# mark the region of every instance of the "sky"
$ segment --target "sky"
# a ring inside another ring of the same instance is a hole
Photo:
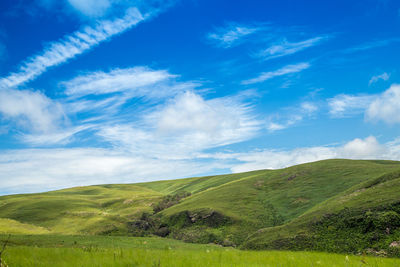
[[[274,169],[331,158],[400,160],[400,2],[396,0],[341,0],[329,1],[307,0],[246,0],[2,0],[0,4],[0,195],[39,192],[77,186],[116,183],[129,183],[241,172],[262,169]]]

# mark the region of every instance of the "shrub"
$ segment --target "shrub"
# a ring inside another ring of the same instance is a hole
[[[168,195],[164,197],[163,198],[160,202],[153,205],[153,208],[154,214],[159,212],[170,207],[179,203],[181,199],[185,198],[191,195],[191,194],[192,193],[183,191],[184,192],[179,192],[176,194],[172,195]]]

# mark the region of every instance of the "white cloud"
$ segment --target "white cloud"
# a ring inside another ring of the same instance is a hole
[[[227,26],[222,28],[217,28],[216,32],[215,33],[211,33],[207,36],[210,40],[215,41],[217,45],[224,48],[228,48],[233,46],[234,45],[239,43],[246,37],[260,30],[260,28],[258,27],[240,25],[238,24],[232,23]]]
[[[376,121],[381,120],[389,124],[400,123],[400,85],[393,84],[390,88],[378,96],[376,98],[369,106],[366,111],[366,118],[369,120]]]
[[[142,119],[133,123],[129,123],[102,127],[98,134],[105,139],[118,146],[131,151],[140,151],[140,153],[150,154],[156,157],[166,158],[184,158],[189,156],[194,153],[210,148],[235,143],[249,139],[257,134],[260,124],[251,114],[251,109],[246,105],[233,98],[228,97],[206,100],[199,95],[189,91],[178,95],[172,100],[158,106],[155,111],[149,113]]]
[[[371,103],[377,96],[371,95],[353,95],[341,94],[327,100],[329,108],[329,112],[332,117],[340,118],[362,113],[366,110]]]
[[[158,83],[177,77],[178,76],[170,74],[165,70],[152,70],[146,67],[132,67],[134,68],[120,69],[115,69],[107,73],[100,71],[79,76],[69,81],[61,83],[66,89],[65,92],[67,95],[80,96],[92,94],[93,95],[109,94],[110,93],[131,91],[134,95],[142,97],[152,95],[159,95],[161,91],[155,90],[149,90],[149,86],[153,86]]]
[[[93,127],[92,125],[88,124],[89,125],[84,125],[62,129],[58,129],[54,131],[46,133],[24,134],[21,135],[20,138],[23,142],[27,143],[32,146],[45,146],[60,145],[64,145],[71,142],[74,137],[74,135],[81,132],[89,129]]]
[[[298,42],[289,42],[286,40],[278,44],[271,46],[268,48],[256,54],[257,57],[261,57],[265,60],[269,60],[270,59],[284,56],[289,55],[296,53],[305,49],[316,45],[325,39],[327,38],[325,37],[317,37],[313,38]]]
[[[318,106],[314,103],[310,102],[302,102],[300,106],[300,110],[305,114],[310,115],[317,111],[318,110]]]
[[[369,84],[370,85],[379,81],[380,80],[387,81],[390,77],[390,75],[385,72],[386,73],[382,73],[384,74],[374,76],[370,79]]]
[[[31,57],[21,64],[18,72],[12,73],[8,76],[0,79],[0,88],[6,88],[18,86],[32,80],[44,72],[49,68],[63,63],[88,50],[106,40],[129,29],[146,18],[135,8],[129,8],[124,17],[113,20],[105,20],[98,22],[96,26],[92,27],[88,26],[79,31],[65,37],[60,41],[52,43],[45,48],[43,52]]]
[[[78,100],[74,98],[70,99],[64,100],[63,104],[67,113],[73,114],[87,112],[96,112],[100,111],[104,114],[108,114],[110,115],[115,113],[118,109],[121,106],[127,101],[127,97],[115,96],[111,96],[104,99],[99,100],[87,99],[80,99]]]
[[[289,126],[291,126],[287,123],[283,124],[270,121],[267,125],[267,129],[272,132],[285,129]]]
[[[142,153],[150,153],[159,157],[176,153],[177,157],[210,148],[238,142],[249,139],[255,135],[260,127],[260,122],[253,117],[251,107],[242,101],[252,95],[242,94],[231,97],[216,98],[207,100],[195,92],[195,89],[201,85],[193,81],[185,82],[176,81],[177,75],[173,75],[164,70],[153,70],[146,67],[135,67],[124,69],[118,69],[107,72],[95,72],[79,76],[62,84],[66,89],[67,98],[64,103],[69,113],[78,112],[90,112],[93,117],[87,119],[89,124],[93,124],[98,136],[118,147],[131,151],[138,151]],[[156,100],[149,105],[142,106],[140,110],[122,106],[128,100],[135,97]],[[96,95],[96,101],[90,96]]]
[[[334,117],[344,117],[364,113],[366,121],[383,121],[389,124],[393,124],[400,123],[400,85],[394,84],[388,89],[381,94],[371,95],[351,95],[341,94],[327,100],[329,108],[329,113]]]
[[[161,132],[172,132],[201,131],[213,135],[220,131],[220,129],[233,129],[243,126],[241,119],[247,112],[247,108],[243,105],[234,102],[227,98],[223,98],[208,100],[203,99],[201,96],[192,92],[188,91],[178,96],[159,111],[149,116],[152,117],[156,117],[157,127]]]
[[[335,158],[336,154],[330,148],[324,147],[312,147],[310,148],[300,148],[289,151],[285,151],[267,150],[255,152],[244,153],[240,155],[237,155],[236,159],[242,162],[235,165],[231,169],[234,173],[260,169],[277,169],[287,167],[293,165],[305,163],[320,160],[331,158]]]
[[[241,162],[236,164],[231,168],[232,172],[241,172],[259,169],[277,169],[299,164],[320,160],[337,158],[358,159],[377,159],[400,160],[400,142],[397,140],[384,144],[379,144],[375,137],[371,136],[364,139],[359,139],[357,138],[341,146],[325,146],[307,147],[290,150],[267,150],[244,153],[220,154],[212,155],[216,158],[225,159],[235,159]]]
[[[297,107],[286,108],[286,114],[282,114],[278,113],[270,117],[267,124],[267,128],[271,133],[276,131],[285,129],[298,123],[302,121],[306,118],[312,117],[319,109],[316,103],[309,102],[305,101],[307,102],[303,102]],[[279,122],[276,121],[279,120]]]
[[[274,71],[261,73],[258,77],[247,80],[242,81],[242,84],[251,84],[263,82],[272,78],[281,76],[293,73],[297,73],[309,68],[310,64],[306,62],[302,62],[304,63],[299,63],[297,64],[284,66],[283,68]]]
[[[173,75],[164,70],[153,70],[147,67],[135,67],[124,69],[115,69],[107,73],[99,71],[81,75],[69,81],[61,83],[65,88],[66,97],[60,98],[57,103],[38,92],[26,91],[11,89],[0,89],[0,113],[6,118],[15,122],[23,131],[16,136],[20,140],[32,146],[47,146],[62,145],[78,140],[74,137],[80,133],[89,130],[95,133],[99,131],[107,137],[114,133],[114,142],[117,134],[121,134],[120,127],[135,130],[138,124],[145,124],[147,131],[153,131],[150,136],[156,140],[154,132],[159,131],[155,125],[156,121],[150,121],[150,117],[154,118],[163,117],[163,127],[167,125],[165,117],[160,111],[155,116],[154,106],[161,110],[169,103],[169,112],[172,112],[172,101],[165,103],[170,99],[180,100],[174,96],[196,89],[200,84],[192,81],[184,82],[177,81],[177,75]],[[140,107],[124,104],[137,97],[136,101],[142,101]],[[232,112],[232,118],[236,116],[233,109],[226,108],[222,112]],[[115,124],[111,127],[119,130],[106,133],[106,129],[110,130],[110,124]],[[239,136],[243,125],[239,126],[235,134]],[[72,121],[67,120],[67,115],[71,118],[79,118]],[[218,100],[210,100],[210,102],[215,101],[218,110]],[[224,132],[225,137],[219,140],[226,140],[227,132]],[[147,144],[154,142],[148,138]],[[179,101],[174,104],[182,104],[184,101]],[[192,114],[198,117],[205,114]],[[187,109],[176,112],[188,112]],[[124,130],[121,138],[128,131]],[[145,119],[143,114],[148,114]],[[197,133],[197,138],[202,134]],[[225,119],[220,123],[226,123]]]
[[[107,10],[111,7],[112,3],[112,1],[108,0],[67,0],[68,3],[74,8],[78,11],[86,16],[93,17],[99,17],[105,14]]]
[[[152,155],[144,156],[139,156],[111,149],[79,148],[75,149],[27,149],[3,151],[0,156],[0,194],[5,194],[27,192],[34,192],[58,189],[67,187],[88,185],[110,183],[127,183],[147,181],[156,179],[181,178],[201,174],[215,169],[215,164],[209,162],[205,163],[198,163],[191,161],[154,159]]]
[[[56,129],[64,119],[64,112],[60,104],[53,101],[41,93],[27,90],[0,89],[0,114],[2,114],[4,118],[13,120],[20,126],[31,131],[38,133],[50,132]]]
[[[386,154],[388,149],[383,145],[379,144],[375,137],[371,136],[364,139],[365,140],[357,138],[347,143],[338,151],[341,157],[347,158],[368,159],[383,158]]]
[[[152,104],[162,102],[169,98],[173,97],[177,94],[189,90],[194,90],[202,84],[194,81],[178,81],[178,75],[171,74],[166,70],[155,70],[142,66],[123,69],[115,69],[108,72],[97,71],[84,74],[76,77],[71,80],[59,83],[65,90],[67,97],[63,101],[66,111],[71,114],[88,112],[92,115],[96,115],[99,119],[113,119],[121,109],[126,108],[125,104],[135,97],[139,101],[152,102]],[[137,115],[139,112],[137,107],[130,107],[136,109]],[[124,109],[123,113],[132,112]]]
[[[267,124],[267,130],[271,132],[274,132],[279,130],[283,130],[288,128],[303,120],[303,116],[302,115],[294,114],[289,114],[291,115],[286,115],[284,119],[280,119],[281,116],[280,115],[272,116],[269,120]],[[280,120],[280,122],[276,122],[276,120]],[[279,117],[277,118],[271,118],[273,117]]]

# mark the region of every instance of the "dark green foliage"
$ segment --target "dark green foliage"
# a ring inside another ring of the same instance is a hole
[[[180,228],[189,227],[195,225],[201,225],[210,227],[215,228],[230,224],[233,222],[232,219],[214,210],[208,209],[200,209],[202,210],[188,211],[184,211],[173,215],[166,219],[167,223],[172,227],[176,228]]]
[[[179,203],[180,201],[181,200],[191,195],[191,193],[189,192],[178,192],[178,193],[171,195],[164,196],[161,201],[153,205],[153,209],[154,213],[157,213],[161,211]]]
[[[173,226],[173,227],[178,229],[190,226],[192,224],[189,213],[188,211],[182,211],[167,218],[167,224]]]
[[[182,191],[172,195],[167,195],[162,198],[159,202],[153,205],[153,214],[148,213],[144,212],[139,219],[134,221],[128,222],[128,226],[129,232],[135,236],[143,236],[152,234],[163,237],[169,236],[170,230],[167,224],[161,222],[160,217],[155,215],[159,212],[163,210],[179,203],[183,199],[191,195],[191,193]],[[172,223],[176,228],[177,223]]]
[[[165,221],[171,231],[170,236],[177,239],[180,239],[186,242],[201,243],[205,244],[208,243],[213,243],[228,246],[235,246],[235,243],[225,237],[224,231],[225,227],[234,224],[234,219],[225,216],[221,213],[211,209],[202,209],[200,210],[179,212],[165,219]]]
[[[366,252],[377,255],[382,254],[382,255],[399,256],[399,248],[389,248],[390,243],[400,238],[400,216],[398,212],[400,208],[400,203],[390,205],[382,206],[367,210],[361,209],[352,209],[346,208],[335,214],[326,214],[319,221],[310,223],[308,226],[309,231],[305,233],[300,233],[289,238],[277,238],[269,242],[262,244],[250,244],[245,248],[258,249],[273,249],[296,250],[313,250],[334,252],[341,253],[359,253]]]
[[[146,236],[151,235],[153,234],[158,236],[165,237],[170,233],[170,231],[167,225],[162,223],[159,217],[153,215],[149,213],[143,213],[139,219],[128,223],[128,229],[130,233],[134,236]]]
[[[258,220],[260,221],[260,227],[258,228],[262,228],[264,226],[276,226],[280,225],[284,222],[284,218],[283,217],[271,203],[267,199],[260,197],[259,198],[259,202],[261,203],[262,207],[266,212],[258,216]]]

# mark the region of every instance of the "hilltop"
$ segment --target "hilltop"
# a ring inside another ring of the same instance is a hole
[[[334,159],[304,164],[278,170],[263,170],[234,174],[132,184],[100,185],[73,188],[36,194],[27,194],[4,196],[0,197],[0,233],[24,234],[103,235],[138,236],[156,235],[198,243],[212,243],[249,249],[282,249],[301,250],[305,249],[355,253],[367,250],[374,253],[397,254],[398,250],[389,244],[400,239],[400,162],[392,161]]]

